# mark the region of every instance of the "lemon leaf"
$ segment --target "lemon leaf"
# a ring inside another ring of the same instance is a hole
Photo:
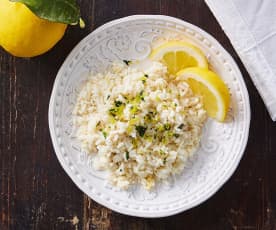
[[[9,1],[15,2],[19,2],[24,4],[35,14],[39,17],[53,22],[57,22],[67,24],[75,24],[79,23],[80,19],[80,9],[78,5],[75,0],[11,0]]]

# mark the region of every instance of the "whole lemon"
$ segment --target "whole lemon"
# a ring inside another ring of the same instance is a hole
[[[22,57],[31,57],[39,55],[44,53],[49,50],[62,38],[68,25],[60,23],[56,23],[45,20],[38,17],[25,6],[24,4],[20,3],[11,2],[8,0],[0,0],[0,44],[4,49],[10,53],[15,56]]]

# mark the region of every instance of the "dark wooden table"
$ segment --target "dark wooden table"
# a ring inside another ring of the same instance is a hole
[[[82,30],[76,26],[69,28],[61,42],[48,53],[39,57],[28,59],[14,58],[0,49],[0,126],[1,130],[0,157],[1,162],[0,167],[0,230],[13,229],[19,230],[44,229],[48,230],[57,229],[124,229],[128,230],[143,229],[184,229],[215,230],[242,229],[246,230],[261,229],[268,230],[276,228],[276,125],[271,121],[262,101],[251,81],[249,76],[226,36],[203,0],[80,0],[82,15],[86,22],[86,28]],[[250,95],[252,114],[249,142],[242,160],[234,175],[212,198],[197,207],[183,213],[170,217],[158,219],[147,219],[131,217],[116,213],[98,204],[90,199],[77,188],[63,170],[56,157],[50,138],[48,127],[48,107],[50,95],[56,74],[63,61],[70,51],[79,41],[96,28],[111,20],[134,14],[161,14],[174,16],[199,26],[214,36],[230,53],[238,64],[243,74]]]

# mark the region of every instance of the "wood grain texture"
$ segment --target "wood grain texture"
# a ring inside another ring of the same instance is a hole
[[[1,130],[0,145],[0,229],[30,230],[57,229],[73,230],[88,229],[132,229],[156,229],[160,230],[167,229],[233,230],[272,230],[276,228],[276,124],[271,121],[262,101],[252,83],[249,76],[230,43],[203,0],[80,0],[82,16],[86,22],[86,28],[82,30],[77,27],[70,27],[67,31],[64,38],[49,52],[42,56],[30,59],[15,58],[0,50],[0,123]],[[55,155],[49,135],[47,114],[50,95],[56,74],[63,61],[70,51],[79,41],[96,28],[111,20],[134,14],[162,14],[174,16],[199,26],[214,36],[229,52],[234,58],[240,67],[250,94],[252,118],[249,141],[243,158],[236,172],[226,184],[212,198],[197,207],[183,213],[170,217],[159,219],[147,219],[131,217],[116,213],[98,204],[90,199],[77,188],[62,169]]]

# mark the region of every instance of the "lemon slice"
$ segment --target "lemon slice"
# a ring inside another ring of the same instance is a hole
[[[152,60],[159,61],[166,65],[170,74],[175,74],[180,70],[189,67],[193,67],[195,66],[203,68],[208,68],[208,63],[206,58],[200,49],[191,44],[181,41],[169,41],[154,49],[150,55],[150,59]]]
[[[218,75],[208,69],[204,69],[196,67],[187,68],[178,72],[176,80],[185,80],[190,86],[193,92],[202,96],[203,103],[208,115],[213,118],[219,121],[224,122],[227,112],[229,108],[230,100],[230,94],[228,89],[226,85]]]

